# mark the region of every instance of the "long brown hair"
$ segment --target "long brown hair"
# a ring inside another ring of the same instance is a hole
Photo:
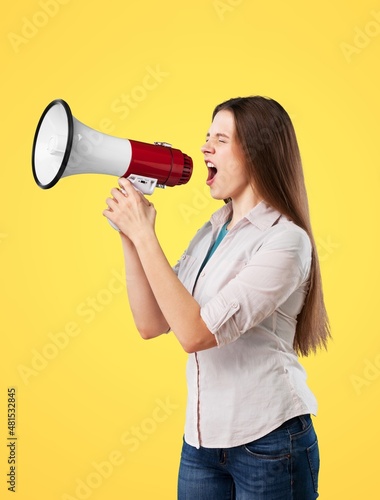
[[[300,153],[294,128],[288,114],[282,106],[275,100],[259,96],[233,98],[220,104],[215,108],[212,117],[222,110],[229,110],[234,116],[237,138],[244,151],[248,173],[261,197],[270,205],[306,231],[312,244],[312,258],[309,287],[303,308],[297,318],[297,324],[293,348],[300,354],[305,356],[321,347],[326,347],[331,332],[324,302],[320,269],[316,246],[312,231],[306,190]]]

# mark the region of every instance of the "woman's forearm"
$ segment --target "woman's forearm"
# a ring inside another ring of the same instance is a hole
[[[217,346],[215,337],[208,329],[201,317],[199,304],[186,289],[175,274],[167,260],[161,248],[154,232],[145,233],[143,238],[135,240],[136,249],[147,280],[155,297],[160,310],[186,352],[195,352]]]
[[[169,330],[169,325],[161,311],[147,279],[136,250],[132,242],[125,236],[121,234],[122,245],[125,263],[127,292],[130,306],[137,329],[143,338],[147,339],[159,336]]]

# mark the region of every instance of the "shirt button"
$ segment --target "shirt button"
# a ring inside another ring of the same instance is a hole
[[[202,277],[206,276],[205,275],[205,272],[204,271],[199,275]]]
[[[237,302],[233,302],[231,305],[232,308],[234,309],[238,308],[238,303]]]

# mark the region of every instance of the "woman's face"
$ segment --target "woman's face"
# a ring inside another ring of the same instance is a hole
[[[236,135],[234,116],[229,110],[221,110],[215,116],[207,134],[206,142],[201,148],[208,171],[208,175],[206,183],[210,188],[211,196],[216,199],[225,199],[230,198],[236,201],[243,196],[247,192],[252,192],[252,188],[249,181],[246,171],[242,148],[238,142]]]

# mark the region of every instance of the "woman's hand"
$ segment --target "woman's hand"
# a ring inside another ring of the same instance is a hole
[[[131,182],[124,178],[120,178],[118,182],[121,189],[114,188],[111,191],[113,198],[107,198],[106,203],[109,207],[103,211],[103,215],[112,222],[117,225],[120,231],[134,243],[139,239],[143,239],[145,235],[154,233],[155,220],[156,216],[156,211],[153,205],[144,197],[142,193],[134,188]]]

